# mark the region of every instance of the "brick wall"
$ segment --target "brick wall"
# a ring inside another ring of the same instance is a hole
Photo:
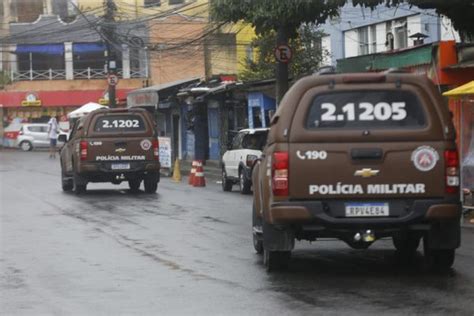
[[[153,21],[150,25],[150,40],[153,48],[149,51],[151,84],[161,84],[189,78],[205,76],[204,48],[203,41],[199,39],[203,34],[208,23],[203,19],[188,18],[180,15],[175,15],[158,21]]]

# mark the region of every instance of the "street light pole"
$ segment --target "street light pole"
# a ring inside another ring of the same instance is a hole
[[[104,0],[105,12],[104,20],[107,24],[104,30],[104,34],[106,39],[107,57],[107,67],[108,77],[115,76],[117,71],[116,62],[116,54],[114,45],[115,43],[115,15],[117,8],[114,0]],[[116,106],[116,88],[115,84],[111,84],[110,80],[108,80],[108,85],[109,107],[114,109]]]

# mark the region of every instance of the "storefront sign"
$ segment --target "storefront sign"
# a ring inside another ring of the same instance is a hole
[[[143,92],[132,93],[127,96],[127,106],[130,107],[152,107],[156,108],[159,101],[158,93],[155,91],[141,91]]]
[[[104,105],[108,106],[109,104],[109,95],[108,91],[105,91],[102,97],[102,98],[99,99],[98,102],[100,105]],[[120,103],[119,102],[119,100],[117,97],[116,99],[116,104]]]
[[[167,137],[158,137],[159,145],[159,157],[160,163],[162,168],[171,168],[172,164],[172,159],[171,138]]]
[[[25,96],[25,100],[21,101],[21,105],[24,106],[41,106],[42,104],[41,100],[39,100],[37,94],[35,93],[29,93]]]

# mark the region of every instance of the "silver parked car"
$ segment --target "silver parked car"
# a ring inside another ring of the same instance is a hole
[[[22,125],[20,130],[16,141],[17,147],[21,148],[24,151],[30,151],[35,148],[46,148],[50,146],[50,141],[48,135],[48,124],[44,123],[26,123]],[[58,146],[61,146],[63,143],[58,142]],[[60,134],[65,133],[61,131]]]

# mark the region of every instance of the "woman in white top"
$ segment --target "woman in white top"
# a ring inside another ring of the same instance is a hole
[[[56,147],[59,130],[58,122],[54,116],[52,116],[49,121],[48,124],[48,136],[50,140],[50,145],[49,158],[56,158]]]

